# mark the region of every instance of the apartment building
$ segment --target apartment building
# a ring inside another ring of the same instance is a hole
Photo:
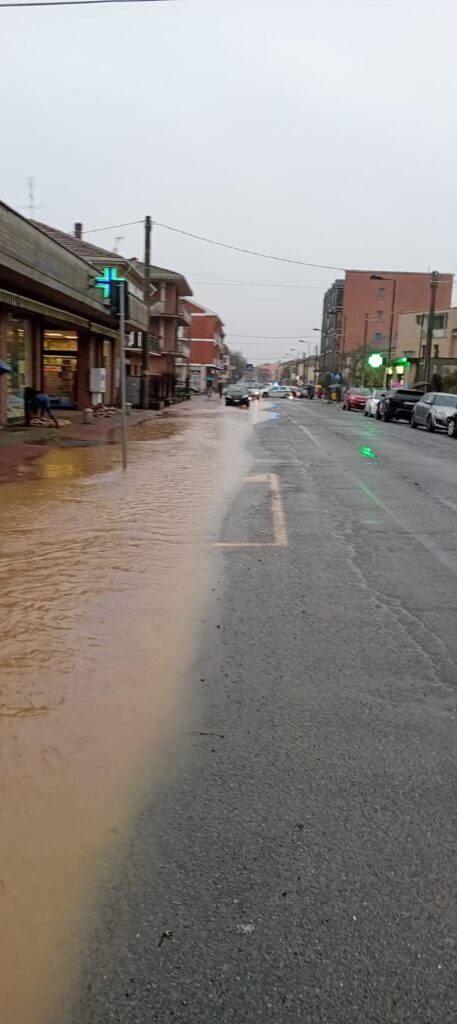
[[[190,372],[191,384],[194,391],[204,392],[206,388],[206,381],[210,375],[214,381],[227,377],[229,364],[228,350],[224,340],[225,336],[223,322],[217,313],[193,301],[188,301],[187,305],[191,316],[191,326],[190,333],[191,341]]]

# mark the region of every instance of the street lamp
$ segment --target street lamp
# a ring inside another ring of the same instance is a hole
[[[392,344],[394,327],[395,305],[396,292],[397,282],[396,278],[386,277],[382,275],[372,274],[370,276],[370,280],[383,281],[393,283],[391,317],[390,323],[389,340],[388,357],[386,367],[385,384],[387,384],[388,369],[390,368],[391,364]]]

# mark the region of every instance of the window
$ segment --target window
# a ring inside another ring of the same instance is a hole
[[[383,310],[379,310],[378,308],[376,315],[378,322],[382,322],[384,318],[384,314]]]
[[[385,298],[385,288],[383,287],[379,287],[378,293],[378,297],[381,301],[382,300]]]
[[[380,332],[376,332],[375,334],[375,338],[376,344],[378,344],[382,343],[383,338],[383,334]]]

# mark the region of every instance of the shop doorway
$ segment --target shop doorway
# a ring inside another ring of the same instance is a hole
[[[44,390],[50,396],[53,407],[61,408],[76,408],[77,404],[78,339],[77,333],[61,331],[45,330],[43,338],[43,362]]]
[[[31,331],[31,321],[8,314],[6,322],[6,361],[12,370],[7,376],[7,422],[11,422],[24,418],[24,387],[31,384],[32,364]]]

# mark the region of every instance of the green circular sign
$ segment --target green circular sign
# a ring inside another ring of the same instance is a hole
[[[383,355],[379,353],[372,353],[368,358],[368,364],[371,368],[375,369],[380,368],[383,364]]]

